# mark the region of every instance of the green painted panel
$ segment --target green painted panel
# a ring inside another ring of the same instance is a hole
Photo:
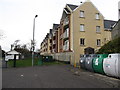
[[[104,74],[103,66],[103,62],[104,58],[108,57],[108,54],[99,54],[98,57],[93,59],[93,68],[95,72],[99,73]]]

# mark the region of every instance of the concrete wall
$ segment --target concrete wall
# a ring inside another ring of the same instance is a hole
[[[71,62],[71,61],[73,58],[73,53],[71,52],[62,52],[64,53],[59,53],[51,54],[52,57],[53,55],[53,59],[60,61]]]

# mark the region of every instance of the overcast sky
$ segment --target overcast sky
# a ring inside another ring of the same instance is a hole
[[[2,38],[0,38],[0,45],[1,45],[3,50],[8,51],[10,50],[10,45],[14,43],[15,40],[20,40],[20,44],[26,43],[30,43],[31,38],[32,40],[33,24],[33,20],[36,14],[39,16],[36,19],[35,35],[35,39],[37,43],[36,48],[40,49],[40,44],[53,25],[53,23],[59,24],[62,15],[63,9],[64,8],[66,4],[71,4],[80,5],[80,2],[82,1],[84,2],[85,0],[0,0],[0,33],[4,34]],[[106,19],[118,21],[118,1],[120,0],[91,0],[93,3],[103,15],[105,18]]]

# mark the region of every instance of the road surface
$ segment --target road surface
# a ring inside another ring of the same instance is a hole
[[[16,68],[3,68],[3,80],[2,87],[5,88],[118,88],[120,80],[118,79],[113,78],[105,76],[105,75],[98,74],[96,73],[92,73],[87,71],[72,67],[73,66],[67,65],[52,65],[50,66],[36,66],[32,67]]]

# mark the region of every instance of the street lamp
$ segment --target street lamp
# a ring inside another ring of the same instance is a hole
[[[35,18],[39,16],[37,15],[35,15],[33,23],[33,35],[32,48],[32,67],[34,64],[34,56],[35,44],[34,38],[35,30]]]

